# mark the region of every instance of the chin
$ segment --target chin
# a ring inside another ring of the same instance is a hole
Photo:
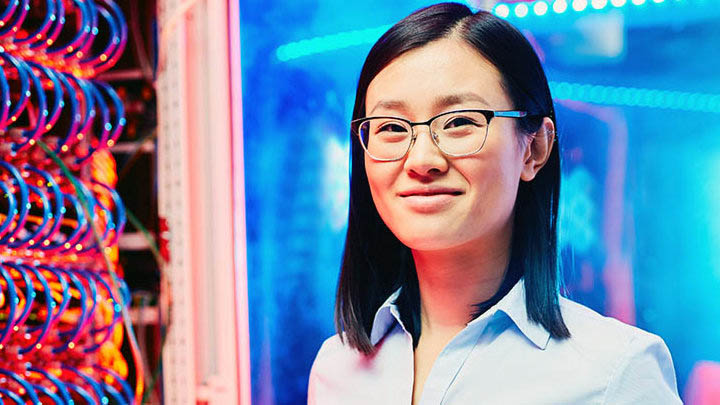
[[[415,227],[394,231],[393,232],[400,241],[409,248],[413,250],[428,251],[444,250],[462,244],[462,241],[458,240],[458,233],[446,227],[439,226],[437,227]]]
[[[387,226],[396,237],[405,245],[411,249],[416,250],[439,250],[452,247],[460,243],[459,236],[463,234],[462,229],[462,225],[455,216],[446,214],[434,215],[419,214],[405,211],[388,211],[381,212],[381,217]]]

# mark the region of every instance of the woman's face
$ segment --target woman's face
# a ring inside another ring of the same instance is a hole
[[[525,138],[519,136],[514,119],[496,117],[491,120],[486,141],[481,151],[466,157],[445,156],[432,141],[427,125],[414,126],[417,139],[404,159],[390,162],[375,161],[365,154],[365,167],[373,200],[382,219],[399,240],[412,249],[429,251],[454,248],[488,240],[512,229],[513,208],[521,175],[528,156]],[[458,39],[442,39],[405,53],[390,63],[371,81],[366,94],[366,116],[398,116],[415,122],[424,121],[443,112],[462,109],[512,110],[514,106],[501,85],[501,75],[482,55]]]

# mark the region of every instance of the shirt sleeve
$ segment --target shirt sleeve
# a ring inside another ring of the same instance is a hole
[[[630,342],[625,356],[611,377],[606,390],[604,404],[671,404],[683,404],[677,391],[675,372],[674,367],[670,353],[665,343],[659,336],[647,333],[643,333],[634,337]]]

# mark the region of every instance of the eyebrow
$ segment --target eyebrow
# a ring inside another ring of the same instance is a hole
[[[442,109],[454,105],[462,104],[466,102],[473,101],[481,102],[487,106],[491,105],[481,96],[472,92],[447,95],[436,98],[433,106],[437,109]],[[392,110],[404,112],[407,111],[407,105],[404,101],[398,100],[381,100],[371,109],[368,115],[372,114],[377,109],[381,107],[387,110]]]

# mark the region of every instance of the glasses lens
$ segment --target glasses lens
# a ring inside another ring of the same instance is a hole
[[[374,118],[360,122],[357,132],[363,145],[369,154],[376,159],[398,159],[405,155],[410,145],[411,139],[411,127],[406,122],[390,118]]]
[[[483,146],[486,138],[488,125],[487,118],[482,113],[476,112],[453,112],[436,118],[431,125],[433,133],[436,134],[436,140],[439,147],[446,153],[454,155],[460,155],[471,154],[479,151]]]

